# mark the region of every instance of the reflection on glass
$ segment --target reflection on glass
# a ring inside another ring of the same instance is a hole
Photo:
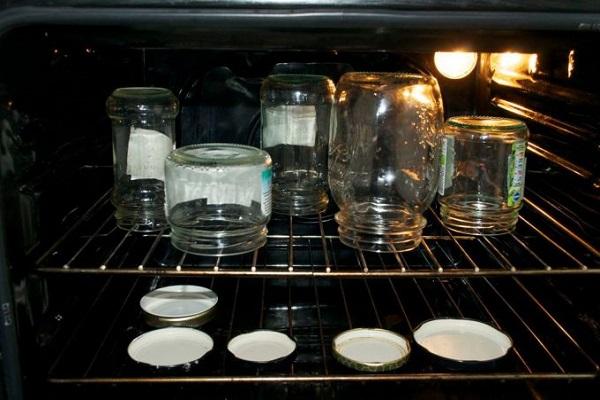
[[[490,56],[490,68],[493,73],[492,78],[495,82],[501,85],[520,88],[528,81],[532,81],[534,75],[537,71],[538,67],[538,56],[534,53],[523,53],[505,52],[503,53],[492,53]]]

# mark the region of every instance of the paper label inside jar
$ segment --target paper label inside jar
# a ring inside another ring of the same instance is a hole
[[[439,195],[444,195],[445,191],[452,186],[452,178],[454,171],[454,161],[455,157],[454,142],[454,136],[444,136],[442,142],[442,149],[440,159],[440,163],[438,187],[438,191]]]
[[[198,200],[204,200],[206,205],[217,205],[234,204],[257,209],[263,198],[262,173],[264,168],[261,164],[256,166],[199,168],[195,167],[182,167],[171,173],[168,177],[169,181],[167,194],[169,203],[174,204]]]
[[[272,204],[272,169],[270,165],[269,167],[264,170],[261,175],[261,187],[262,191],[261,208],[262,213],[267,216],[271,214]]]
[[[131,176],[130,180],[147,179],[155,179],[164,181],[164,165],[165,159],[173,149],[173,142],[168,136],[158,131],[134,127],[131,127],[127,155],[127,168],[126,173]]]
[[[263,118],[262,147],[267,148],[274,147],[281,144],[285,145],[304,146],[308,146],[313,147],[315,144],[317,127],[316,118],[316,110],[314,106],[310,105],[281,105],[281,106],[266,108]]]
[[[524,187],[526,167],[526,159],[525,155],[526,149],[526,141],[520,140],[513,143],[511,148],[511,152],[508,158],[507,183],[507,197],[506,202],[508,206],[518,206],[523,198]]]

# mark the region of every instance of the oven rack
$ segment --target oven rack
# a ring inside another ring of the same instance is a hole
[[[224,257],[205,257],[187,254],[173,248],[169,242],[169,230],[148,234],[121,230],[116,227],[109,192],[100,197],[68,230],[43,252],[32,252],[31,259],[38,271],[48,273],[68,273],[131,275],[209,276],[328,277],[451,277],[586,274],[600,274],[600,252],[591,241],[563,222],[564,218],[542,206],[553,203],[531,188],[521,211],[517,228],[514,233],[493,237],[477,237],[452,233],[442,225],[437,210],[430,208],[425,215],[429,223],[424,232],[424,239],[416,251],[375,254],[352,249],[342,244],[337,235],[337,227],[330,212],[311,218],[274,216],[269,225],[268,241],[265,247],[247,255]]]
[[[56,336],[64,338],[50,362],[48,381],[54,384],[96,384],[291,383],[329,383],[382,381],[545,381],[594,379],[598,377],[598,364],[582,345],[597,346],[597,338],[581,337],[581,325],[570,310],[557,307],[562,302],[540,297],[558,295],[545,293],[543,287],[529,288],[518,277],[474,278],[447,280],[437,278],[411,279],[390,278],[352,279],[304,277],[298,278],[190,277],[186,282],[209,287],[219,295],[216,317],[200,328],[214,339],[214,348],[203,360],[186,368],[157,369],[136,363],[127,356],[127,347],[132,338],[152,328],[145,325],[138,302],[146,292],[157,287],[181,281],[172,277],[127,276],[120,279],[107,275],[107,280],[85,301],[76,302],[77,313],[60,315],[63,331]],[[484,321],[509,334],[515,344],[506,357],[491,370],[450,371],[436,364],[412,343],[413,350],[407,363],[397,371],[373,374],[356,372],[337,363],[331,352],[331,339],[343,330],[359,327],[379,327],[389,329],[411,338],[411,333],[421,322],[436,317],[466,317]],[[225,349],[228,341],[237,334],[263,328],[276,330],[287,334],[297,341],[297,353],[291,361],[259,368],[238,363]],[[86,284],[79,278],[78,285]]]

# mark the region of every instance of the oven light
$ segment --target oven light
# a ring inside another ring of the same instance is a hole
[[[476,65],[478,57],[478,53],[470,52],[455,51],[453,52],[435,52],[434,59],[434,63],[438,71],[444,76],[450,79],[460,79],[465,77],[473,71]]]

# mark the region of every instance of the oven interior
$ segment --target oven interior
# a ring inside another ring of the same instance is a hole
[[[300,34],[291,28],[272,31],[208,33],[179,29],[33,26],[17,29],[3,36],[0,69],[2,206],[6,246],[17,314],[23,387],[27,398],[91,398],[120,395],[180,398],[203,395],[207,398],[374,398],[395,394],[418,398],[556,398],[597,389],[600,354],[600,308],[596,296],[600,260],[598,222],[598,178],[600,82],[594,35],[526,32],[488,35],[483,32],[390,32],[372,36],[359,30],[340,34],[322,29],[318,35]],[[441,225],[435,203],[428,212],[424,243],[411,253],[373,254],[353,250],[338,242],[333,207],[316,218],[273,216],[270,226],[267,247],[251,254],[217,259],[183,254],[170,246],[167,232],[140,234],[116,229],[111,202],[112,166],[110,125],[103,103],[115,88],[123,86],[164,86],[175,92],[181,103],[176,144],[228,142],[258,145],[260,130],[259,90],[262,78],[274,72],[308,72],[328,75],[335,81],[347,71],[418,71],[435,75],[441,86],[446,117],[463,114],[507,116],[525,120],[530,130],[525,202],[515,234],[496,237],[473,237],[451,233]],[[331,339],[339,332],[354,327],[382,327],[409,336],[418,324],[434,317],[468,317],[487,322],[510,334],[515,346],[504,361],[490,370],[450,371],[414,350],[408,363],[397,371],[375,374],[357,373],[338,364],[331,353]],[[188,368],[155,369],[135,364],[126,354],[128,342],[147,330],[138,303],[142,295],[159,286],[184,282],[211,287],[219,296],[217,316],[201,328],[215,339],[215,349],[199,363]],[[293,362],[258,368],[237,364],[225,350],[227,341],[236,334],[262,328],[285,331],[299,343]],[[460,80],[447,79],[434,64],[434,51],[462,48],[479,53],[475,70]]]

